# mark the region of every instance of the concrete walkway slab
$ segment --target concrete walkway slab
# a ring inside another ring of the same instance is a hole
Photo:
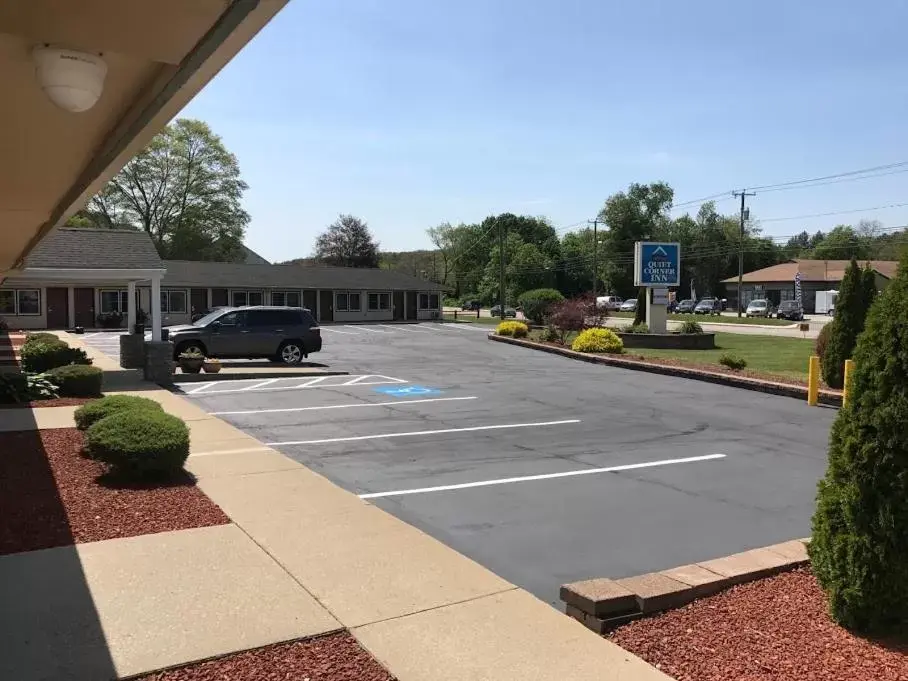
[[[300,464],[272,449],[262,448],[263,449],[233,453],[189,456],[185,468],[199,479],[245,475],[286,470],[295,470],[303,468]]]
[[[666,675],[523,591],[516,589],[510,591],[354,629],[355,637],[401,681],[672,681]]]
[[[106,541],[0,557],[0,678],[21,681],[53,679],[98,679],[122,677],[249,648],[339,629],[339,623],[236,526],[227,525]]]
[[[305,469],[252,476],[202,479],[199,487],[330,610],[345,626],[352,627],[458,602],[514,588],[511,584],[427,535]]]
[[[65,406],[61,407],[17,408],[0,410],[0,432],[6,432],[26,430],[37,430],[61,428],[72,428],[76,426],[73,415],[78,406]]]
[[[148,389],[140,392],[130,391],[105,391],[105,394],[126,394],[137,395],[154,400],[161,404],[163,409],[169,413],[187,421],[204,420],[213,418],[203,409],[192,402],[161,388]]]

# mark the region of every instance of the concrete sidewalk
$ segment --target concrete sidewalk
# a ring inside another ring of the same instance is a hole
[[[452,549],[207,413],[191,402],[162,389],[145,389],[141,393],[188,422],[193,442],[187,468],[197,476],[200,488],[227,513],[233,524],[85,544],[0,557],[0,600],[6,605],[0,613],[0,678],[37,679],[122,677],[345,627],[400,681],[512,681],[552,680],[667,681],[667,676]],[[64,408],[47,408],[56,420],[64,422]]]

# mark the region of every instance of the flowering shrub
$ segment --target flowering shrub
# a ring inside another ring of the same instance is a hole
[[[528,328],[525,323],[517,321],[503,321],[497,327],[496,331],[497,335],[519,338],[527,337],[528,333]]]
[[[591,328],[583,331],[575,338],[572,344],[571,349],[578,352],[591,353],[615,353],[620,354],[623,350],[623,342],[613,331],[603,328]]]

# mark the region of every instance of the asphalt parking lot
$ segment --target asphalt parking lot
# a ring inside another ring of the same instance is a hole
[[[418,325],[323,326],[324,350],[314,358],[351,375],[190,384],[182,390],[206,409],[451,546],[556,606],[561,583],[597,576],[622,577],[698,561],[809,534],[816,483],[825,468],[825,448],[834,410],[808,407],[795,399],[589,364],[486,340],[487,327],[427,323]]]

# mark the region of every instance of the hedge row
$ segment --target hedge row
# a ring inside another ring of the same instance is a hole
[[[49,333],[37,333],[28,335],[21,351],[21,364],[24,371],[31,373],[43,373],[55,368],[71,365],[90,365],[91,361],[83,350],[76,348],[72,348],[64,341]]]

